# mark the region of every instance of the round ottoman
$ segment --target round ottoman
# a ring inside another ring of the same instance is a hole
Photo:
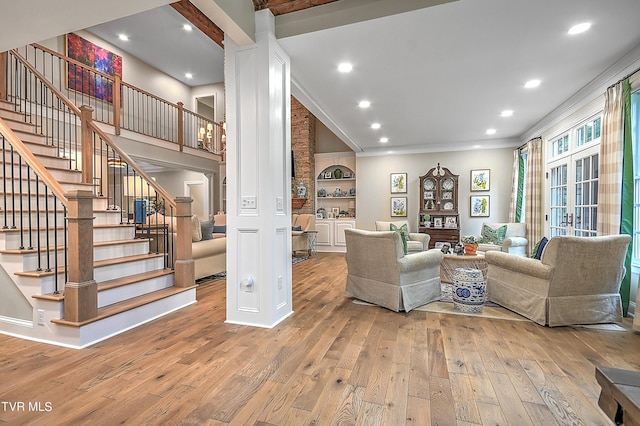
[[[481,313],[486,297],[485,293],[486,285],[481,270],[469,268],[456,268],[454,271],[452,288],[454,308],[460,312],[471,313]]]

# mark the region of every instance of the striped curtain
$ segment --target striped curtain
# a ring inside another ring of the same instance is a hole
[[[600,149],[600,168],[598,184],[598,198],[599,196],[597,231],[597,235],[613,235],[620,234],[622,193],[622,175],[624,147],[624,121],[623,116],[624,108],[623,85],[621,82],[609,88],[605,94],[605,102]]]
[[[518,206],[517,204],[519,183],[519,166],[520,150],[516,149],[513,153],[513,161],[512,182],[513,182],[512,186],[510,202],[509,213],[508,218],[508,222],[512,223],[516,222],[516,218]]]
[[[538,137],[529,141],[526,146],[527,154],[527,163],[525,196],[526,200],[525,213],[525,222],[527,226],[526,234],[528,241],[528,254],[534,246],[544,235],[543,216],[543,189],[542,185],[543,171],[543,145],[542,138]]]

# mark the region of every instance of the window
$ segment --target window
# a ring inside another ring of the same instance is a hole
[[[601,135],[602,116],[598,114],[550,141],[551,158],[547,166],[548,225],[548,234],[552,237],[558,235],[593,236],[597,234],[599,160],[599,146]]]
[[[560,156],[560,155],[569,151],[569,136],[570,135],[566,134],[556,139],[551,142],[551,156],[552,158]]]

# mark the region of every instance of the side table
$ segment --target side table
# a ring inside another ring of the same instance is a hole
[[[456,268],[467,268],[482,270],[483,277],[486,283],[487,264],[485,260],[484,254],[470,255],[464,255],[446,254],[440,266],[440,278],[442,283],[453,283],[453,276]]]
[[[303,232],[307,236],[307,240],[308,256],[310,256],[314,253],[317,257],[317,247],[316,247],[318,232],[317,230],[308,230]]]

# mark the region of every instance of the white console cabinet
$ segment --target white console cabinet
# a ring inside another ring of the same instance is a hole
[[[316,229],[318,232],[316,244],[317,250],[319,252],[346,252],[346,243],[344,231],[346,229],[354,229],[356,225],[355,220],[335,219],[316,219]]]

